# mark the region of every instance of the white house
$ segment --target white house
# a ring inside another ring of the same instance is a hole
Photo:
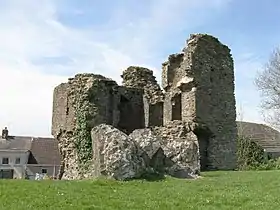
[[[27,164],[30,151],[28,150],[23,150],[17,149],[19,150],[5,149],[0,149],[0,158],[1,162],[0,169],[0,178],[24,178],[25,176],[25,168]]]
[[[60,164],[60,155],[58,149],[58,143],[52,138],[38,138],[22,136],[12,136],[8,135],[8,131],[6,127],[2,132],[2,135],[0,141],[0,179],[6,178],[7,179],[15,179],[13,178],[21,179],[23,178],[34,179],[36,173],[42,174],[46,174],[49,176],[57,176],[59,170]]]

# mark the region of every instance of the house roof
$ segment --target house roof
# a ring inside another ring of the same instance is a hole
[[[32,142],[31,143],[31,147],[30,151],[31,153],[29,159],[28,164],[47,164],[60,165],[60,155],[58,147],[58,143],[55,139],[51,138],[33,138]]]
[[[237,121],[238,135],[244,135],[242,136],[248,137],[253,141],[257,143],[265,149],[266,151],[271,152],[280,152],[280,132],[274,129],[273,128],[263,124],[251,123],[252,122]]]
[[[22,136],[9,136],[7,140],[0,137],[0,150],[29,150],[31,149],[31,145],[32,137]]]
[[[51,138],[34,137],[24,136],[8,136],[8,140],[0,138],[0,151],[30,151],[30,153],[29,157],[28,164],[41,164],[60,165],[60,154],[58,148],[58,143],[55,139]]]

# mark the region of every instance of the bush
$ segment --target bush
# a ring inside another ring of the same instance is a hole
[[[265,163],[265,156],[264,151],[262,147],[256,143],[252,141],[248,138],[247,137],[239,136],[237,140],[237,165],[239,170],[246,170],[252,168],[258,167],[261,164]]]
[[[280,170],[280,158],[276,159],[271,159],[265,155],[263,148],[258,144],[254,142],[249,138],[240,136],[237,141],[237,165],[239,170]]]
[[[48,175],[44,175],[43,178],[43,180],[50,180],[50,177]]]
[[[253,167],[248,168],[251,170],[280,170],[280,158],[277,159],[272,159],[268,160],[263,163],[261,163]]]

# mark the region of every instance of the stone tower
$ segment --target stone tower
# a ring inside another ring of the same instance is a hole
[[[201,170],[212,169],[234,169],[236,162],[236,105],[234,91],[234,73],[233,60],[228,47],[220,43],[218,39],[209,35],[201,34],[192,34],[187,41],[187,46],[184,48],[182,53],[170,55],[167,62],[163,63],[162,82],[165,91],[164,114],[164,124],[174,120],[180,120],[194,123],[194,131],[198,138],[200,150],[201,162]]]

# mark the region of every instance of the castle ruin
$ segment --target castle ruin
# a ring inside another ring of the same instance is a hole
[[[218,39],[212,36],[204,34],[192,34],[188,40],[186,46],[181,53],[170,55],[166,62],[162,64],[162,90],[157,82],[151,70],[142,67],[130,66],[122,74],[123,81],[121,87],[114,81],[101,75],[91,74],[78,74],[67,82],[55,87],[53,103],[52,134],[58,141],[62,158],[60,178],[74,179],[92,175],[95,170],[105,164],[104,153],[97,148],[104,148],[104,144],[96,144],[100,140],[108,141],[107,135],[111,135],[109,131],[103,132],[104,125],[109,125],[112,132],[121,132],[118,138],[137,139],[138,143],[147,141],[148,136],[159,139],[159,145],[150,157],[150,163],[156,155],[158,165],[164,154],[174,163],[180,162],[180,166],[187,166],[193,170],[228,170],[235,169],[236,161],[236,139],[237,135],[235,98],[234,93],[234,73],[233,60],[228,47],[220,43]],[[155,148],[154,143],[150,143],[151,148]],[[161,164],[166,164],[166,158]]]

